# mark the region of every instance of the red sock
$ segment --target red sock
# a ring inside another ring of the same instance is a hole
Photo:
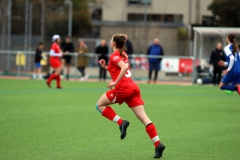
[[[60,87],[60,83],[61,79],[60,80],[60,75],[56,75],[57,87]]]
[[[55,79],[57,75],[53,74],[48,78],[47,83],[49,83],[54,79]]]
[[[115,112],[110,106],[107,106],[102,113],[103,116],[112,121],[116,123],[118,123],[119,126],[121,126],[123,121]]]
[[[156,129],[154,124],[152,123],[150,123],[150,124],[146,126],[146,131],[153,142],[155,147],[157,147],[158,146],[160,142]]]

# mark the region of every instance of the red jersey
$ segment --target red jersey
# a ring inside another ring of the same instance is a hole
[[[51,47],[51,51],[52,51],[56,54],[61,54],[61,50],[59,45],[55,42],[54,42]],[[59,57],[55,56],[51,56],[52,60],[53,59],[59,60]]]
[[[118,77],[120,73],[121,69],[117,64],[119,63],[117,62],[123,61],[128,65],[128,69],[126,73],[122,78],[117,84],[115,87],[117,88],[121,88],[126,89],[128,85],[132,85],[133,83],[132,79],[131,78],[130,66],[129,65],[127,54],[124,52],[122,53],[126,55],[126,58],[122,57],[120,54],[119,50],[116,50],[115,52],[110,55],[110,57],[108,65],[108,70],[110,74],[113,81],[114,83]]]

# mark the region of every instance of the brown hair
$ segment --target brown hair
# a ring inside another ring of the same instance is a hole
[[[231,33],[229,34],[227,35],[229,36],[227,36],[229,40],[233,45],[233,50],[232,51],[234,55],[237,50],[237,43],[235,37],[235,35]]]
[[[120,53],[121,56],[125,58],[126,58],[126,55],[121,52],[126,51],[126,38],[124,34],[116,34],[113,36],[113,40],[116,44],[116,48],[119,49]]]

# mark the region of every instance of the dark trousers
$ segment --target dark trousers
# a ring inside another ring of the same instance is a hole
[[[221,78],[222,70],[221,68],[217,68],[215,67],[213,71],[213,85],[217,85],[216,84],[218,85],[220,83],[222,76]]]
[[[158,71],[156,69],[155,72],[154,80],[157,80],[158,75]],[[150,70],[149,73],[149,80],[151,80],[152,74],[152,70]]]
[[[83,78],[85,75],[85,67],[78,67],[78,69],[82,76]]]
[[[105,82],[106,78],[106,73],[107,73],[105,69],[103,69],[100,65],[99,74],[99,80],[103,79]]]

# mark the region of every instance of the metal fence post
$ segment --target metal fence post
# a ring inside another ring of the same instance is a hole
[[[71,38],[72,34],[72,2],[73,1],[69,0],[65,2],[69,4],[69,13],[68,26],[68,36],[70,36]]]
[[[197,35],[198,37],[197,32],[196,30],[194,33],[194,45],[193,60],[193,66],[192,64],[193,69],[191,70],[193,70],[192,75],[192,84],[194,84],[196,76],[197,76],[197,75],[196,71],[197,73],[196,68],[196,61],[197,47]]]
[[[28,44],[29,42],[28,47],[28,48],[29,53],[32,49],[31,47],[32,45],[32,7],[33,7],[32,3],[30,3],[29,8],[29,33],[28,37],[29,41]],[[27,66],[29,72],[31,69],[31,58],[32,54],[27,54]]]
[[[8,30],[7,46],[7,50],[10,51],[11,47],[11,17],[12,13],[11,15],[12,4],[12,0],[8,0],[8,7],[7,11],[8,17],[8,27],[7,32]],[[10,53],[8,53],[7,56],[7,69],[5,70],[9,71],[10,69]]]
[[[29,10],[28,12],[29,6],[29,0],[25,0],[25,29],[24,44],[24,51],[26,54],[28,42],[28,18]],[[25,71],[27,67],[26,66],[28,65],[25,65],[24,67]]]
[[[17,55],[18,59],[17,57],[18,63],[17,61],[18,67],[18,72],[17,76],[18,74],[18,79],[20,79],[20,74],[21,70],[20,72],[21,68],[20,63],[21,62],[20,57],[20,52],[18,52]]]

